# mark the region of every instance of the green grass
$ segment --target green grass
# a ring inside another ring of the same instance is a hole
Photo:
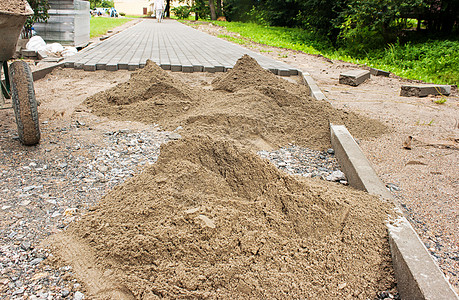
[[[447,102],[446,98],[444,97],[441,98],[434,101],[433,102],[437,104],[443,104]]]
[[[243,45],[249,44],[251,42],[244,39],[239,38],[228,35],[221,34],[216,37],[220,38],[225,39],[232,42]]]
[[[122,25],[132,20],[131,18],[119,18],[97,17],[91,17],[90,22],[90,38],[91,38],[103,35],[109,30],[121,25]]]
[[[314,54],[320,54],[322,50],[331,47],[331,43],[322,40],[319,35],[313,32],[295,28],[272,27],[268,26],[263,26],[252,23],[226,22],[212,21],[217,25],[225,27],[229,31],[239,33],[242,37],[247,38],[257,43],[283,48],[292,49]]]
[[[320,54],[331,59],[341,60],[358,64],[365,64],[372,67],[389,71],[401,77],[439,84],[459,84],[459,40],[423,40],[410,43],[390,45],[383,49],[379,49],[369,52],[364,56],[356,56],[343,49],[335,49],[327,39],[320,36],[314,32],[295,28],[270,27],[251,23],[229,22],[223,22],[213,21],[214,24],[225,27],[229,31],[241,34],[240,42],[234,37],[227,38],[234,42],[247,43],[247,38],[253,42],[281,48],[291,49],[313,54]]]

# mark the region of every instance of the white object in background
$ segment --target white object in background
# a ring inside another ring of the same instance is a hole
[[[74,47],[64,47],[64,49],[61,53],[63,57],[68,57],[74,55],[78,53],[78,50]]]
[[[46,45],[45,50],[48,52],[55,54],[63,51],[64,49],[64,48],[61,44],[57,43],[54,43]]]
[[[46,42],[39,36],[33,36],[26,45],[26,49],[35,51],[44,50],[46,46]]]

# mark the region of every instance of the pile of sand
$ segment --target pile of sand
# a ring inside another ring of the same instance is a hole
[[[25,0],[1,0],[0,3],[0,12],[6,12],[16,14],[22,14],[26,13],[26,9],[27,1]]]
[[[127,299],[154,299],[158,296],[171,298],[204,297],[233,299],[250,298],[292,298],[325,299],[348,297],[363,299],[374,298],[377,292],[392,287],[393,279],[387,233],[384,223],[389,209],[376,198],[356,190],[318,180],[289,176],[255,154],[228,141],[216,140],[206,136],[191,136],[162,146],[159,161],[140,174],[108,193],[93,210],[55,239],[56,256],[74,267],[76,277],[84,282],[90,294],[108,299],[120,294]],[[97,283],[103,278],[105,284]]]
[[[380,122],[345,111],[333,108],[329,103],[312,99],[306,86],[291,83],[261,68],[253,58],[245,55],[237,63],[233,69],[214,81],[212,90],[192,88],[174,79],[152,62],[148,61],[146,67],[134,73],[129,81],[88,98],[85,103],[95,114],[118,120],[140,121],[147,123],[157,123],[167,130],[173,130],[179,126],[183,127],[182,135],[205,134],[234,140],[244,145],[248,145],[257,149],[272,149],[294,141],[296,145],[317,149],[330,148],[329,122],[346,125],[352,134],[358,138],[372,137],[384,132],[388,129]]]

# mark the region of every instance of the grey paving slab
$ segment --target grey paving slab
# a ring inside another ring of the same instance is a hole
[[[298,74],[298,69],[283,63],[244,48],[240,46],[204,33],[182,24],[174,20],[164,20],[161,24],[153,20],[143,20],[143,21],[105,40],[86,48],[75,55],[64,60],[65,67],[83,69],[88,71],[107,70],[115,71],[121,69],[133,70],[144,67],[148,58],[164,69],[168,70],[186,72],[223,72],[233,68],[237,60],[246,53],[256,59],[261,66],[276,74],[284,76],[294,75]]]

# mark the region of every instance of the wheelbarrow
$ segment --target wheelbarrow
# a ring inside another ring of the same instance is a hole
[[[1,84],[0,103],[0,109],[6,109],[13,108],[15,115],[18,130],[19,140],[25,145],[34,145],[40,142],[40,134],[37,104],[33,84],[33,79],[31,71],[27,63],[19,60],[12,62],[9,66],[8,61],[13,58],[19,36],[28,16],[33,14],[33,11],[27,2],[25,12],[19,14],[6,11],[0,11],[0,80]],[[4,99],[11,99],[11,104],[7,103]],[[4,80],[1,80],[2,76],[3,69]]]

